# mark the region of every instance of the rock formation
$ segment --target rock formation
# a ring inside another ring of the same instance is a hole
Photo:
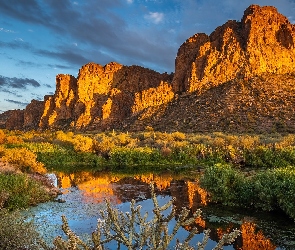
[[[77,90],[77,81],[75,77],[68,75],[60,74],[56,76],[56,90],[54,96],[44,96],[44,106],[43,111],[40,117],[39,123],[39,127],[46,128],[66,125],[73,120],[73,109],[76,102]]]
[[[28,104],[24,111],[23,115],[24,117],[23,124],[23,128],[26,129],[34,129],[38,127],[39,125],[40,119],[44,109],[44,101],[32,100],[30,104]]]
[[[0,124],[3,128],[4,121],[7,129],[28,129],[35,128],[108,130],[113,128],[123,130],[141,130],[150,125],[157,130],[172,131],[186,131],[191,132],[202,131],[255,132],[269,132],[280,131],[295,132],[295,25],[291,24],[286,17],[277,12],[276,7],[252,5],[245,10],[241,21],[228,21],[209,35],[201,33],[193,35],[180,46],[175,62],[175,74],[161,74],[152,70],[137,66],[126,66],[113,62],[104,66],[94,63],[88,63],[81,68],[77,78],[69,75],[57,75],[55,95],[45,96],[44,101],[32,101],[24,111],[16,111],[6,112],[0,116]]]
[[[230,21],[219,27],[209,36],[205,34],[197,34],[189,38],[186,42],[182,44],[178,51],[175,68],[175,76],[173,80],[173,87],[176,92],[192,92],[196,91],[201,92],[212,87],[237,78],[248,78],[265,73],[285,74],[290,73],[295,71],[295,26],[290,23],[287,18],[277,12],[276,8],[268,6],[262,7],[256,5],[252,5],[245,10],[242,22]]]
[[[10,130],[15,129],[15,130],[19,130],[23,129],[24,121],[24,110],[19,110],[19,109],[17,110],[12,110],[7,118],[5,125],[5,128]]]
[[[64,126],[79,129],[91,126],[100,127],[106,127],[113,123],[121,123],[126,118],[139,112],[147,107],[156,106],[171,101],[174,96],[171,85],[172,76],[165,74],[161,74],[154,71],[137,66],[124,66],[117,63],[113,62],[103,66],[93,63],[86,64],[79,71],[78,78],[68,75],[57,75],[56,80],[56,91],[54,95],[45,97],[44,103],[44,111],[41,118],[39,126],[42,128],[60,128]]]

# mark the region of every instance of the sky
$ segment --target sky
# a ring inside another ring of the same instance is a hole
[[[295,0],[204,0],[0,0],[0,113],[14,109],[24,109],[32,99],[43,100],[45,95],[54,94],[55,90],[55,78],[57,74],[70,74],[76,77],[80,68],[86,63],[93,62],[103,65],[113,61],[126,65],[138,65],[152,69],[161,73],[166,72],[174,72],[174,64],[178,48],[188,38],[197,33],[203,33],[209,34],[228,20],[235,20],[240,21],[246,8],[252,4],[275,6],[279,12],[288,17],[291,23],[295,23]]]

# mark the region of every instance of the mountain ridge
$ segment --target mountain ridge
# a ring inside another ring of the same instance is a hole
[[[209,35],[202,33],[195,34],[189,38],[180,46],[175,61],[175,73],[170,74],[158,72],[138,66],[127,66],[114,62],[109,63],[104,66],[94,63],[89,63],[81,67],[77,78],[70,75],[60,74],[56,76],[56,90],[54,95],[44,97],[44,101],[33,100],[25,109],[6,112],[0,115],[0,127],[10,129],[63,129],[86,130],[108,130],[113,129],[133,131],[145,129],[148,125],[157,130],[167,131],[202,132],[218,131],[239,132],[295,132],[295,25],[290,23],[288,19],[271,6],[265,6],[251,5],[246,9],[240,22],[231,20],[218,27]]]

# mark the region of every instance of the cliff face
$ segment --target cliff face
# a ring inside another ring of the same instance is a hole
[[[175,75],[173,82],[174,90],[178,92],[192,92],[196,91],[201,92],[207,89],[225,82],[238,78],[248,78],[265,73],[285,74],[290,73],[295,71],[295,65],[294,61],[295,57],[295,26],[290,23],[287,18],[277,12],[276,8],[268,6],[262,7],[256,5],[252,5],[245,10],[242,22],[230,21],[219,27],[209,36],[205,34],[197,34],[191,37],[179,48],[176,60]]]
[[[38,127],[39,126],[39,122],[44,109],[44,101],[32,100],[30,104],[28,104],[23,114],[24,118],[23,119],[23,128],[26,129],[34,129]]]
[[[287,18],[280,14],[274,7],[252,5],[245,10],[241,21],[229,21],[217,28],[212,34],[208,35],[202,33],[196,34],[188,39],[179,48],[175,62],[175,75],[161,74],[152,70],[137,66],[126,66],[113,62],[104,66],[94,63],[85,64],[79,71],[78,77],[60,74],[56,76],[56,90],[53,96],[45,96],[44,101],[32,101],[24,111],[16,111],[6,112],[0,116],[0,127],[4,124],[9,129],[51,128],[58,129],[68,128],[75,129],[90,129],[103,130],[108,129],[143,130],[147,125],[159,130],[170,131],[226,131],[233,132],[254,131],[265,132],[281,131],[295,132],[295,44],[295,26],[290,23]]]
[[[106,127],[113,123],[121,123],[124,119],[137,113],[147,107],[159,105],[171,101],[174,96],[171,85],[172,75],[161,74],[154,71],[137,66],[125,66],[113,62],[103,66],[93,63],[86,64],[80,70],[77,79],[69,75],[58,75],[56,78],[56,93],[52,96],[47,96],[44,101],[44,109],[39,126],[43,128],[68,126],[79,129],[91,126],[100,127],[98,126]]]
[[[10,130],[17,129],[15,130],[19,130],[23,129],[24,119],[24,110],[12,110],[8,117],[7,118],[5,125],[5,128]]]
[[[44,96],[44,106],[43,111],[40,117],[39,124],[38,126],[41,128],[46,128],[60,126],[60,127],[67,126],[69,122],[73,121],[73,109],[76,101],[77,91],[77,81],[75,77],[68,75],[60,74],[56,76],[56,90],[54,96]]]

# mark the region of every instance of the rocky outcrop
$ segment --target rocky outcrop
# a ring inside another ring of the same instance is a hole
[[[287,74],[281,75],[266,73],[261,75],[246,79],[236,79],[211,88],[200,95],[196,93],[187,93],[172,101],[169,106],[157,112],[161,116],[155,115],[152,119],[148,118],[142,121],[136,121],[134,127],[138,130],[144,129],[143,125],[152,127],[156,130],[170,132],[174,131],[197,132],[207,132],[220,131],[240,133],[271,133],[275,132],[284,133],[295,133],[295,74]]]
[[[74,119],[73,116],[73,109],[76,102],[77,94],[77,81],[75,77],[70,75],[60,74],[56,76],[56,90],[54,96],[44,96],[44,104],[43,113],[40,118],[39,125],[40,128],[59,127],[68,126],[70,122]]]
[[[33,129],[38,128],[40,120],[41,117],[44,109],[44,101],[32,100],[30,104],[28,104],[25,110],[23,115],[24,117],[23,129]]]
[[[60,128],[64,126],[78,129],[90,127],[97,128],[110,126],[113,123],[121,123],[126,118],[148,107],[155,106],[171,101],[174,96],[171,85],[172,76],[167,74],[161,74],[145,68],[137,66],[124,66],[117,63],[113,62],[103,66],[93,63],[86,64],[80,70],[77,79],[69,75],[57,75],[56,80],[56,93],[52,96],[46,96],[44,100],[44,111],[39,124],[40,128]]]
[[[0,114],[0,129],[5,129],[6,127],[7,120],[8,120],[11,115],[12,117],[12,115],[14,111],[15,110],[9,110],[7,111],[6,111]]]
[[[137,66],[125,66],[118,63],[112,62],[104,66],[94,63],[88,63],[81,68],[77,77],[61,74],[56,76],[56,90],[54,95],[45,97],[43,102],[39,101],[32,101],[24,111],[14,111],[0,115],[0,125],[6,122],[6,128],[13,129],[29,128],[78,129],[107,130],[111,129],[128,130],[141,130],[148,126],[164,131],[181,131],[194,132],[198,131],[259,132],[271,132],[280,131],[295,132],[295,45],[295,25],[291,24],[286,17],[277,12],[276,7],[252,5],[245,10],[241,21],[229,21],[217,28],[212,34],[208,35],[201,33],[194,35],[180,46],[175,62],[175,74],[161,74],[149,69]]]
[[[14,129],[19,130],[23,129],[24,119],[24,110],[19,110],[20,109],[16,110],[12,110],[9,115],[9,116],[6,121],[5,126],[6,129],[12,130]]]
[[[176,92],[184,92],[184,91],[201,93],[207,89],[237,78],[248,78],[265,73],[285,74],[290,73],[295,71],[295,26],[290,23],[286,17],[277,12],[276,8],[268,6],[262,7],[256,5],[252,5],[245,10],[242,22],[230,21],[219,27],[209,36],[205,34],[197,34],[191,37],[179,48],[176,60],[175,75],[173,82],[173,87]]]

